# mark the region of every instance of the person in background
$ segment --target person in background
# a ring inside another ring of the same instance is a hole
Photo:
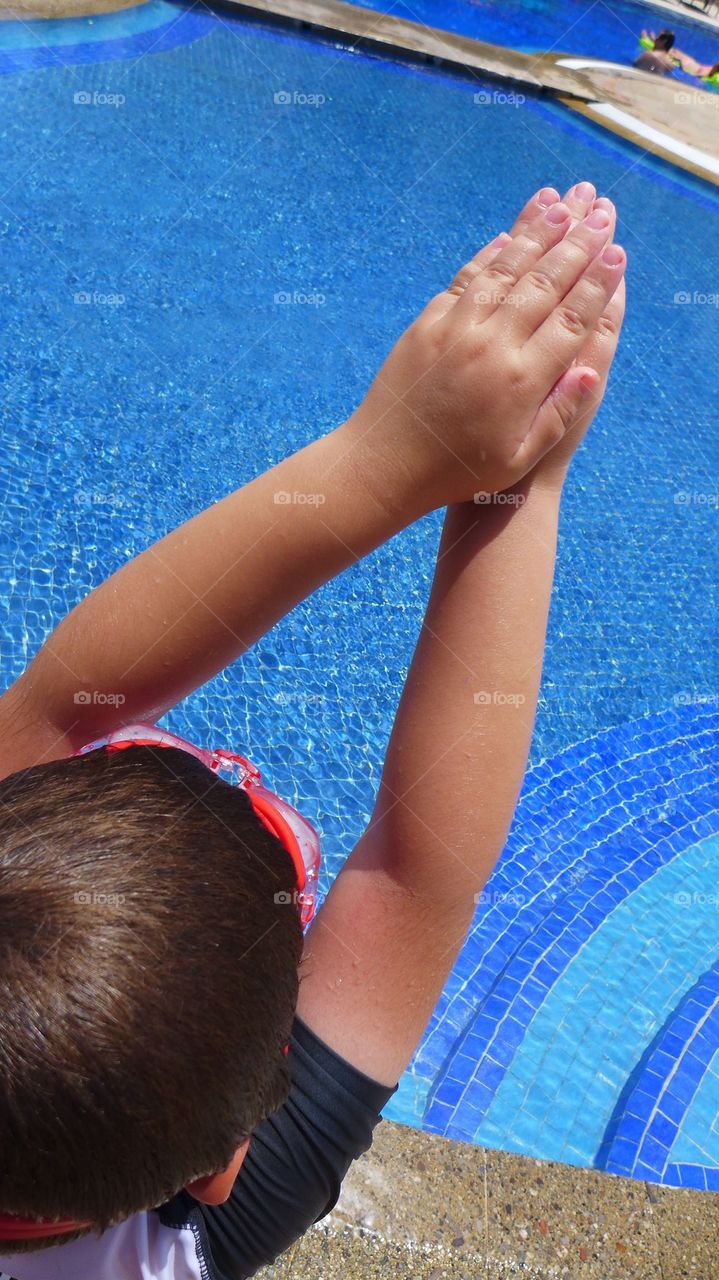
[[[640,42],[642,46],[642,52],[633,64],[636,68],[647,71],[653,74],[666,75],[671,74],[677,66],[683,66],[682,56],[676,50],[674,54],[670,52],[673,48],[675,41],[675,34],[668,30],[663,30],[655,37],[643,30]]]
[[[701,83],[702,87],[715,90],[719,90],[719,62],[712,65],[704,64],[706,65],[697,64],[696,69],[690,74],[694,74]]]
[[[651,52],[662,52],[671,50],[671,57],[674,61],[674,65],[680,67],[686,74],[698,78],[704,87],[719,87],[719,62],[701,64],[691,55],[677,48],[674,44],[674,35],[665,29],[657,35],[643,30],[640,42],[642,49]],[[640,66],[640,58],[633,65]]]

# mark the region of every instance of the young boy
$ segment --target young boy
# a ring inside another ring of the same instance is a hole
[[[379,1116],[418,1043],[473,918],[475,900],[505,842],[525,766],[540,676],[561,490],[570,457],[600,403],[622,321],[625,254],[613,244],[614,207],[583,182],[561,201],[551,188],[532,196],[511,232],[488,244],[428,306],[393,349],[359,409],[346,423],[170,534],[115,574],[65,618],[0,702],[0,998],[4,1019],[0,1053],[0,1271],[21,1280],[240,1280],[272,1260],[335,1205],[347,1167],[370,1146]],[[373,816],[303,942],[298,910],[288,903],[298,882],[286,839],[270,834],[244,790],[220,779],[186,749],[143,745],[72,753],[131,722],[154,720],[235,658],[311,591],[419,516],[449,504],[427,615],[399,707]],[[281,491],[324,493],[323,505],[274,503]],[[122,704],[76,696],[87,690],[123,695]],[[512,487],[513,504],[485,499]],[[475,701],[480,690],[516,695]]]

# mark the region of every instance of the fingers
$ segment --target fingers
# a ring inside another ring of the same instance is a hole
[[[599,390],[602,391],[617,347],[625,312],[626,290],[623,276],[616,290],[606,306],[599,320],[592,330],[577,356],[577,365],[588,365],[596,370],[600,378]]]
[[[577,197],[578,188],[585,186],[592,190],[591,184],[578,184],[578,187],[571,188],[569,192],[563,198],[563,202],[567,204],[572,214],[572,228],[594,210],[601,209],[608,213],[610,219],[609,234],[609,239],[613,239],[616,228],[616,210],[613,202],[606,197],[593,198],[591,202],[587,205],[582,198]]]
[[[610,217],[603,208],[593,211],[548,252],[536,261],[508,293],[505,310],[512,336],[521,346],[544,323],[609,240]]]
[[[564,237],[570,222],[569,210],[561,202],[553,203],[505,246],[475,277],[458,300],[452,315],[452,320],[464,324],[470,323],[481,324],[490,318],[506,301],[518,281]]]
[[[605,197],[597,197],[594,185],[585,180],[570,187],[561,198],[561,202],[569,207],[571,218],[571,228],[581,221],[595,208],[602,208],[610,214],[610,234],[613,236],[616,218],[614,205]],[[514,237],[536,216],[539,196],[543,196],[546,201],[550,192],[556,200],[556,191],[552,188],[545,188],[530,199],[510,230],[510,234]]]
[[[535,193],[527,202],[509,232],[512,238],[525,231],[535,219],[548,209],[551,205],[560,201],[559,193],[553,187],[544,187]]]
[[[593,202],[593,210],[601,209],[608,213],[610,221],[609,226],[609,239],[613,239],[616,229],[616,222],[617,218],[615,205],[606,197],[600,197]]]
[[[514,239],[532,238],[537,234],[533,224],[546,213],[551,206],[560,204],[559,193],[553,187],[544,187],[534,193],[526,203],[508,233],[502,232],[483,248],[458,271],[449,288],[433,298],[426,309],[427,318],[432,322],[447,315],[472,284]],[[612,202],[602,197],[597,199],[594,186],[590,182],[583,181],[572,186],[561,200],[561,204],[570,214],[561,226],[565,235],[594,209],[602,209],[608,213],[610,221],[609,239],[614,232],[615,212]],[[500,279],[485,291],[487,295],[480,317],[474,312],[472,319],[485,318],[492,312],[496,303],[505,296],[510,277],[505,274],[505,262],[501,261],[496,269]],[[516,259],[510,257],[509,270]]]
[[[459,270],[448,289],[437,297],[447,301],[445,306],[436,310],[447,311],[457,297],[461,296],[469,284],[512,238],[525,229],[552,204],[559,202],[559,193],[553,188],[546,187],[539,190],[528,200],[514,224],[510,233],[502,232],[483,248]],[[447,300],[447,295],[451,295],[451,300]]]
[[[531,196],[517,217],[509,233],[503,232],[482,249],[459,270],[445,293],[458,297],[463,293],[468,285],[492,258],[512,239],[528,230],[531,224],[553,204],[560,202],[560,196],[556,189],[551,187],[543,187]],[[568,205],[573,224],[585,217],[591,208],[596,193],[591,183],[582,182],[570,188],[562,202]]]
[[[584,410],[590,397],[600,384],[600,374],[590,366],[572,366],[563,374],[540,406],[527,434],[515,453],[513,461],[524,471],[535,466],[538,461],[561,441],[568,430],[574,426],[579,416]]]
[[[549,458],[543,464],[545,478],[554,474],[560,487],[571,456],[587,430],[601,402],[616,349],[623,320],[625,300],[625,284],[623,278],[579,354],[577,362],[563,374],[539,409],[526,440],[527,450],[534,453],[545,448],[547,440],[557,439],[562,429],[564,433],[553,448],[550,442]],[[520,452],[518,459],[521,466],[524,458]],[[530,437],[538,431],[536,439]]]
[[[484,247],[467,263],[461,269],[455,277],[447,292],[458,297],[462,294],[468,285],[510,240],[510,236],[505,232],[501,232],[497,237]]]
[[[577,282],[523,346],[522,357],[527,363],[527,368],[539,371],[540,387],[545,384],[548,390],[583,350],[588,337],[607,311],[608,305],[619,285],[626,267],[626,254],[620,246],[609,244],[590,265]]]
[[[583,181],[571,187],[562,197],[562,202],[566,204],[570,211],[573,226],[584,219],[591,211],[595,202],[596,190],[590,182]]]

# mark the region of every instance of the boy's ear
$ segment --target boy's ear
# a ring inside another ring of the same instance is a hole
[[[187,1184],[185,1188],[189,1194],[202,1203],[210,1205],[218,1205],[224,1203],[229,1197],[248,1149],[251,1138],[247,1138],[236,1151],[226,1169],[218,1173],[199,1178]]]

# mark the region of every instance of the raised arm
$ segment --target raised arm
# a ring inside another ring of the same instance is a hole
[[[0,701],[0,773],[59,756],[120,724],[157,717],[232,661],[305,596],[425,512],[480,490],[500,490],[523,476],[563,434],[550,393],[557,378],[567,377],[567,396],[579,396],[576,371],[565,374],[568,361],[546,359],[532,379],[496,326],[491,341],[478,340],[477,318],[469,305],[449,323],[448,306],[461,301],[449,290],[435,298],[395,346],[361,406],[346,423],[180,527],[118,571],[75,608],[48,639],[24,675]],[[508,271],[519,253],[525,262],[534,262],[566,235],[570,213],[551,189],[528,203],[525,232],[504,249]],[[607,240],[608,230],[585,233],[594,253]],[[587,248],[579,238],[572,251],[586,262]]]
[[[447,513],[428,609],[396,717],[374,813],[366,831],[339,874],[306,940],[298,1011],[318,1035],[367,1074],[389,1085],[396,1081],[415,1050],[472,921],[477,897],[504,845],[524,773],[536,708],[554,563],[560,495],[569,460],[602,396],[623,315],[624,291],[621,283],[610,300],[588,317],[590,333],[577,358],[598,373],[581,408],[569,418],[566,438],[502,503],[458,504]],[[624,267],[620,254],[617,282]],[[552,265],[542,279],[552,280]]]
[[[59,757],[119,724],[156,718],[239,656],[301,599],[428,509],[429,497],[414,484],[404,489],[401,474],[383,489],[387,468],[376,467],[382,441],[374,433],[372,453],[366,424],[351,420],[180,526],[121,568],[79,604],[55,629],[22,677],[0,701],[0,759],[8,772],[39,760]]]

